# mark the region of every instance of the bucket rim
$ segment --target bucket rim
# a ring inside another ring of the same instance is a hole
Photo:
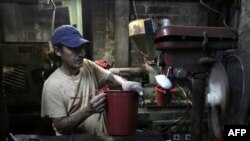
[[[112,92],[116,92],[129,93],[136,93],[134,91],[122,90],[106,90],[108,91],[104,91],[104,93]]]

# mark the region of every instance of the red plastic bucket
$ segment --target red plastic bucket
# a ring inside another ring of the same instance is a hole
[[[137,97],[135,93],[130,91],[110,90],[112,91],[106,91],[107,95],[107,103],[105,121],[106,119],[106,125],[108,134],[113,135],[128,135],[132,134],[136,131],[137,125],[137,113],[138,109],[137,104]]]
[[[156,102],[157,106],[165,106],[166,104],[165,96],[166,92],[166,90],[159,85],[158,84],[155,88],[156,92]]]

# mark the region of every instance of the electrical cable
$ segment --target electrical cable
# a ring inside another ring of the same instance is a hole
[[[221,12],[210,7],[205,3],[204,4],[203,0],[200,0],[200,3],[205,7],[213,12],[214,12],[222,16],[223,17],[223,21],[222,21],[224,26],[235,35],[237,36],[235,37],[238,37],[238,33],[232,29],[232,28],[227,25],[225,15]]]
[[[187,100],[186,99],[187,105],[187,110],[186,108],[187,112],[183,118],[183,119],[180,124],[180,128],[181,126],[183,130],[184,127],[186,126],[184,126],[186,121],[190,119],[190,117],[188,113],[190,111],[189,100],[189,96],[187,96],[190,94],[190,90],[188,95],[187,92],[179,85],[177,83],[176,85],[181,91],[184,96]]]
[[[55,19],[56,9],[56,5],[53,0],[47,0],[47,4],[51,4],[53,6],[52,17],[51,29],[51,33],[53,33],[55,24]],[[51,53],[53,49],[51,48],[53,48],[51,43],[49,43],[49,50]]]
[[[170,127],[176,124],[181,122],[180,126],[181,124],[182,126],[185,122],[185,119],[188,119],[189,118],[189,114],[188,114],[190,110],[190,108],[189,104],[186,104],[189,106],[186,106],[186,110],[185,111],[179,118],[175,120],[167,126],[163,128],[162,127],[162,131],[165,131],[169,129],[169,127]],[[177,86],[181,91],[185,97],[187,100],[188,98],[188,96],[185,91],[181,86],[177,84]],[[188,101],[186,102],[188,103]]]
[[[176,87],[180,89],[183,94],[185,98],[188,98],[186,92],[185,91],[180,85],[176,84]]]
[[[52,21],[51,30],[51,32],[53,32],[55,23],[55,17],[56,9],[56,5],[53,0],[47,0],[47,4],[51,4],[53,7]]]

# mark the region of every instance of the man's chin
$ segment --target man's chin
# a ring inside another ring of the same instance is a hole
[[[83,66],[81,62],[81,64],[76,63],[74,66],[76,68],[81,68]]]

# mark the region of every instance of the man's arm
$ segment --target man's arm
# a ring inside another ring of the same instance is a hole
[[[127,81],[126,79],[118,75],[113,74],[111,73],[108,78],[108,82],[109,81],[116,85],[121,85]]]
[[[118,84],[122,86],[123,90],[129,91],[133,91],[138,93],[141,97],[143,94],[143,87],[142,89],[141,83],[133,81],[129,81],[120,76],[116,75],[111,73],[108,78],[108,80],[114,83],[114,84]]]
[[[64,134],[69,134],[72,129],[73,129],[79,125],[87,118],[94,113],[96,113],[100,112],[104,109],[106,97],[106,94],[102,93],[99,94],[95,96],[93,96],[88,105],[88,106],[81,111],[80,110],[77,114],[73,115],[65,116],[67,117],[53,118],[52,120],[55,127],[58,131],[59,133]]]

